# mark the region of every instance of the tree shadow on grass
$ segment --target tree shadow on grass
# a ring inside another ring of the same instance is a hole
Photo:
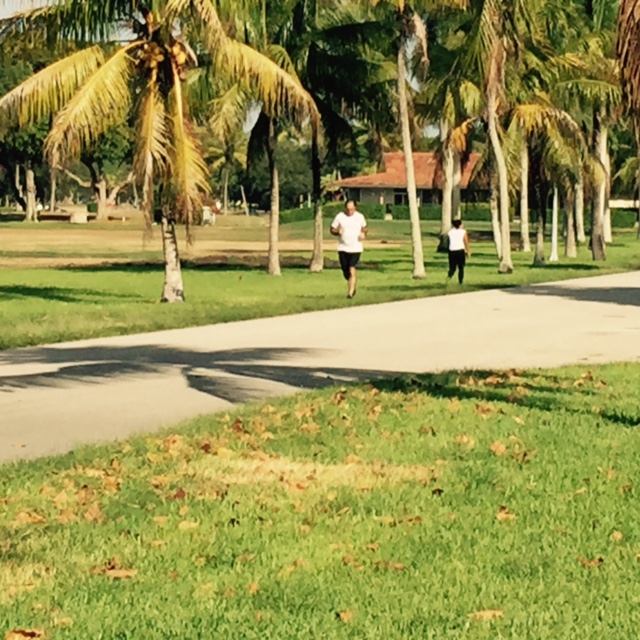
[[[442,373],[417,375],[394,371],[300,365],[300,360],[321,356],[329,351],[291,348],[259,348],[208,350],[195,350],[179,346],[143,345],[137,346],[44,347],[0,353],[0,368],[5,368],[6,373],[0,375],[0,392],[9,393],[31,388],[66,388],[86,384],[102,384],[110,380],[121,381],[158,378],[164,374],[180,374],[191,389],[234,403],[241,403],[290,393],[294,390],[309,390],[356,382],[369,382],[380,390],[405,394],[422,393],[433,397],[495,403],[550,412],[559,412],[593,416],[593,403],[598,403],[604,383],[587,374],[577,378],[555,375],[540,371],[451,371]],[[599,419],[627,427],[640,425],[640,416],[631,413],[614,400],[608,400],[608,407],[598,411]],[[137,402],[136,398],[122,397],[122,402]]]
[[[137,300],[142,299],[142,296],[131,294],[113,293],[96,290],[82,288],[62,287],[55,287],[51,286],[41,287],[25,285],[0,285],[0,300],[5,299],[10,299],[17,300],[29,298],[38,298],[44,300],[52,300],[62,302],[85,302],[98,301],[106,299],[118,299]]]

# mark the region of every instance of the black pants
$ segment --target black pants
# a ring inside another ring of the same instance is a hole
[[[353,253],[341,251],[339,253],[339,260],[340,264],[345,280],[349,280],[350,276],[350,269],[357,266],[359,262],[361,254],[359,253]]]
[[[449,251],[448,255],[449,261],[449,271],[448,276],[449,278],[453,277],[456,271],[458,271],[458,280],[461,285],[464,279],[464,273],[466,261],[466,254],[465,250],[457,250],[455,251]]]

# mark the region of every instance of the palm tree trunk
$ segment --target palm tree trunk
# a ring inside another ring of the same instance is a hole
[[[537,267],[544,266],[546,262],[545,259],[544,234],[545,228],[545,218],[544,214],[541,210],[538,215],[536,234],[536,243],[533,266]]]
[[[223,209],[222,211],[223,215],[227,215],[229,206],[229,180],[230,170],[226,165],[223,170]]]
[[[241,183],[240,187],[242,202],[243,207],[245,214],[245,216],[249,216],[250,214],[249,206],[247,201],[246,194],[245,190],[243,185]]]
[[[453,205],[454,156],[454,151],[451,142],[449,123],[443,119],[440,124],[440,132],[442,148],[443,166],[443,173],[442,196],[441,218],[440,239],[438,247],[438,252],[447,252],[446,239],[446,235],[452,227]]]
[[[103,176],[96,184],[94,188],[97,200],[97,220],[105,220],[108,216],[108,209],[107,202],[108,198],[107,187],[107,181]]]
[[[406,37],[402,36],[399,48],[397,62],[397,74],[399,109],[401,127],[403,151],[405,160],[407,188],[412,239],[413,267],[413,278],[425,278],[425,272],[422,239],[420,225],[419,210],[417,200],[417,191],[411,139],[411,134],[408,102],[406,70]]]
[[[487,110],[488,114],[488,130],[492,149],[495,157],[499,183],[499,200],[502,250],[499,268],[500,273],[508,274],[513,272],[513,265],[511,255],[511,236],[510,232],[508,175],[505,157],[502,148],[498,132],[497,113],[497,86],[495,82],[490,82],[488,88]]]
[[[586,237],[584,219],[584,175],[581,169],[576,186],[575,199],[575,217],[577,242],[582,245],[586,243]]]
[[[52,168],[50,171],[50,184],[51,182],[50,191],[50,204],[49,208],[52,215],[55,214],[57,204],[56,200],[57,180],[57,174],[56,170]]]
[[[502,243],[499,218],[499,198],[497,181],[495,175],[492,174],[490,186],[490,206],[492,230],[493,234],[493,239],[498,259],[500,260],[502,255]]]
[[[165,270],[163,291],[161,301],[170,303],[181,302],[185,300],[183,284],[174,219],[167,216],[166,212],[163,212],[162,219],[163,254],[164,258]]]
[[[268,268],[268,274],[276,276],[281,275],[279,252],[279,229],[280,207],[279,175],[275,153],[277,144],[275,130],[275,125],[273,119],[270,119],[267,149],[267,153],[270,175],[270,182],[271,194],[269,224]]]
[[[31,165],[31,163],[27,163],[25,167],[26,197],[26,220],[37,222],[36,199],[36,194],[35,175]]]
[[[312,169],[313,197],[314,219],[314,231],[313,252],[309,270],[313,273],[321,273],[324,267],[324,257],[323,238],[324,240],[322,197],[321,178],[321,170],[322,172],[318,134],[315,129],[312,133],[311,159]]]
[[[462,173],[461,158],[459,153],[454,150],[454,166],[453,179],[452,202],[452,213],[453,219],[461,219],[461,191]]]
[[[553,191],[552,219],[551,242],[551,251],[549,259],[549,263],[559,262],[559,194],[557,185],[554,184]]]
[[[521,162],[521,178],[520,201],[520,215],[521,221],[520,225],[521,241],[521,250],[526,253],[531,253],[529,212],[529,151],[527,142],[525,141],[522,147],[520,160]]]
[[[16,199],[19,208],[18,211],[24,211],[26,214],[26,202],[24,198],[24,192],[21,179],[20,168],[22,167],[17,162],[15,166],[14,183]],[[25,219],[26,222],[26,216]]]
[[[611,161],[609,149],[609,136],[608,127],[603,125],[601,129],[604,140],[601,145],[601,162],[605,170],[605,180],[606,188],[604,202],[603,227],[603,236],[606,244],[610,244],[613,242],[612,231],[612,222],[610,204],[611,182]]]
[[[565,203],[566,235],[565,244],[565,256],[569,258],[577,258],[577,253],[575,209],[573,200],[575,199],[575,194],[572,198],[568,193]]]
[[[602,261],[606,259],[606,255],[604,235],[604,216],[606,208],[605,200],[607,191],[606,176],[601,176],[596,186],[596,193],[593,204],[592,213],[591,246],[592,254],[594,261]],[[607,142],[606,133],[603,136],[603,129],[605,129],[602,124],[601,114],[594,110],[594,140],[597,156],[602,162],[602,158],[606,153]]]

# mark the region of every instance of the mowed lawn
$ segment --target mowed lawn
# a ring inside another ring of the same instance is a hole
[[[0,632],[24,630],[22,637],[61,639],[272,638],[422,638],[615,639],[636,637],[640,594],[640,513],[638,509],[640,366],[631,364],[543,371],[480,372],[427,375],[321,391],[199,419],[167,432],[112,445],[82,449],[64,457],[0,466]]]
[[[427,279],[412,280],[409,224],[405,222],[371,222],[371,244],[375,247],[364,253],[358,297],[348,301],[334,251],[335,239],[327,239],[327,269],[318,276],[307,271],[311,232],[311,223],[294,223],[282,226],[284,270],[279,279],[265,273],[267,231],[263,221],[243,220],[235,226],[220,226],[198,231],[197,243],[185,253],[184,279],[187,301],[184,305],[163,305],[159,303],[163,277],[158,233],[151,244],[143,246],[141,228],[120,228],[119,224],[81,228],[48,222],[37,225],[6,224],[0,231],[0,317],[0,349],[76,339],[165,329],[348,306],[460,292],[457,282],[445,287],[446,257],[435,253],[437,224],[427,223],[425,243]],[[475,247],[463,291],[501,287],[638,269],[638,243],[633,232],[618,232],[606,263],[593,264],[587,247],[581,247],[579,258],[540,268],[531,268],[532,254],[514,253],[515,273],[507,276],[497,274],[497,261],[486,223],[469,223]]]

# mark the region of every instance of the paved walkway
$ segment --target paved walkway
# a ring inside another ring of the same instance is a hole
[[[242,322],[0,352],[0,461],[64,452],[79,444],[123,438],[135,432],[154,430],[200,414],[222,410],[235,403],[319,387],[340,380],[354,381],[398,372],[420,372],[462,368],[530,367],[640,359],[640,272],[508,290],[496,290]]]

